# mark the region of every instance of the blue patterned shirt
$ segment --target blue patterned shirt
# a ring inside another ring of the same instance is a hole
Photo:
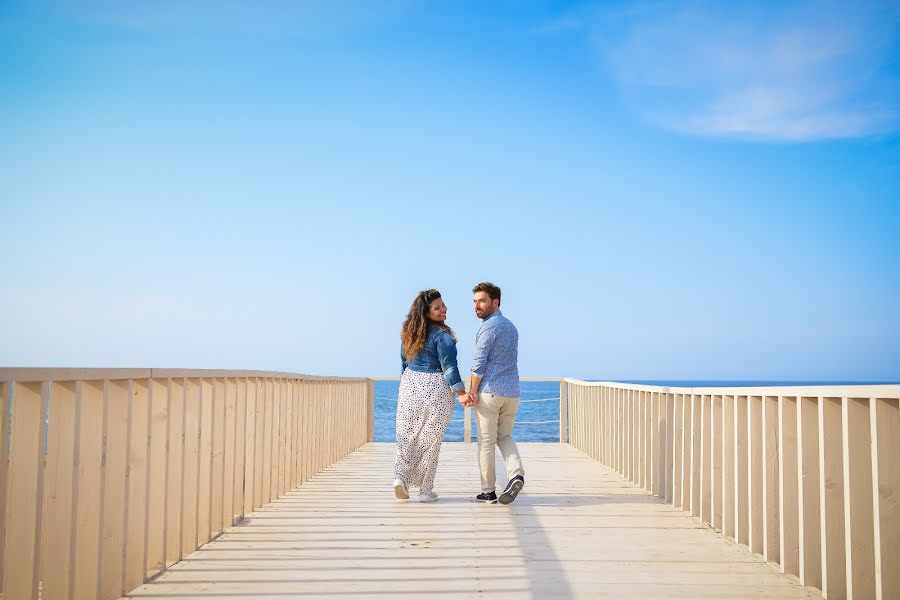
[[[476,343],[471,372],[483,378],[478,392],[490,393],[508,397],[520,397],[519,377],[517,363],[518,332],[515,326],[498,310],[485,318],[476,336]]]

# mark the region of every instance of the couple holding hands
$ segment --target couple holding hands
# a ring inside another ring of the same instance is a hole
[[[455,406],[454,393],[462,405],[475,408],[481,482],[481,492],[475,499],[487,503],[511,504],[524,486],[524,472],[520,455],[511,434],[520,399],[517,363],[518,332],[515,327],[500,311],[501,289],[488,281],[474,286],[474,312],[483,322],[476,336],[470,387],[467,393],[457,365],[456,336],[446,323],[447,307],[436,289],[418,292],[401,329],[402,374],[399,392],[396,425],[397,451],[394,472],[394,490],[397,498],[408,499],[410,486],[418,487],[420,502],[435,502],[439,497],[433,490],[441,443]],[[495,447],[499,447],[510,479],[499,497],[495,489]]]

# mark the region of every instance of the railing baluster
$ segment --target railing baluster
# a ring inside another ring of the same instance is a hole
[[[683,457],[682,462],[682,509],[692,513],[693,501],[693,476],[692,472],[693,466],[693,435],[694,425],[693,394],[683,394],[683,429],[682,452]]]
[[[182,557],[190,554],[198,545],[198,517],[201,450],[200,446],[201,424],[201,387],[200,380],[196,378],[185,379],[184,429],[183,483],[182,524]]]
[[[247,393],[246,408],[245,472],[244,491],[244,507],[243,512],[246,516],[259,506],[259,497],[261,486],[260,481],[262,453],[262,446],[261,433],[263,424],[262,409],[264,402],[261,396],[261,388],[256,377],[246,378],[245,384]]]
[[[255,510],[267,502],[264,484],[265,470],[266,440],[271,438],[266,438],[267,404],[266,384],[264,378],[255,378],[254,383],[255,390],[254,445],[254,462],[253,471],[254,475],[253,488],[253,501],[251,510]]]
[[[722,425],[723,435],[723,478],[722,482],[723,500],[723,534],[735,540],[737,534],[736,525],[737,521],[735,509],[736,505],[736,453],[735,420],[736,398],[733,394],[723,395],[723,421]]]
[[[724,459],[723,444],[724,439],[723,432],[723,396],[714,394],[711,398],[712,415],[710,420],[711,434],[711,455],[712,460],[710,484],[711,490],[711,525],[719,531],[723,531],[723,463]]]
[[[893,398],[872,398],[870,414],[870,434],[872,438],[872,449],[873,499],[875,532],[874,541],[876,578],[875,582],[878,598],[884,599],[900,597],[900,569],[896,568],[895,562],[900,553],[900,475],[897,460],[900,455],[900,400]]]
[[[275,406],[273,381],[271,377],[266,377],[261,380],[262,388],[262,400],[261,404],[262,414],[261,422],[262,428],[259,439],[260,445],[260,477],[259,482],[260,488],[258,508],[272,501],[272,473],[274,436],[273,431],[274,410]]]
[[[700,407],[701,438],[700,483],[699,517],[705,522],[712,522],[712,484],[711,480],[712,450],[711,445],[712,433],[711,429],[712,425],[711,396],[707,395],[699,395]]]
[[[747,395],[739,395],[734,398],[736,403],[735,416],[735,459],[736,487],[735,491],[736,501],[735,513],[737,518],[736,529],[736,541],[741,544],[747,545],[749,541],[749,489],[748,466],[749,451],[748,428],[749,419],[748,418],[749,403]]]
[[[673,401],[673,409],[674,415],[673,428],[673,471],[672,475],[673,487],[673,505],[677,507],[683,508],[683,480],[684,458],[684,394],[675,394]]]
[[[782,395],[779,399],[779,412],[780,472],[781,479],[779,487],[781,492],[780,512],[781,516],[781,563],[783,572],[790,574],[799,575],[799,540],[798,489],[797,413],[796,398]]]
[[[211,379],[212,387],[212,449],[211,472],[210,528],[210,536],[214,537],[223,531],[227,524],[224,518],[225,488],[225,458],[226,414],[227,410],[225,392],[225,381],[219,377]]]
[[[147,529],[146,520],[149,496],[148,481],[148,469],[150,445],[149,419],[151,410],[148,380],[129,380],[130,413],[129,418],[129,446],[126,454],[127,464],[127,494],[125,536],[125,558],[122,594],[142,584],[146,576],[146,555]]]
[[[45,501],[41,543],[42,583],[42,598],[68,598],[72,572],[72,545],[75,523],[73,511],[75,466],[74,458],[76,438],[76,385],[72,382],[52,383],[50,398],[46,475],[44,482]],[[4,451],[7,444],[2,443]],[[8,410],[2,414],[8,416]]]
[[[165,534],[167,523],[165,506],[166,506],[168,458],[168,420],[169,416],[168,395],[168,380],[150,379],[148,384],[150,405],[148,465],[147,474],[147,485],[148,493],[146,523],[147,530],[146,557],[143,576],[147,577],[165,569]]]
[[[674,472],[675,464],[674,459],[675,449],[674,444],[676,428],[675,427],[675,395],[672,393],[665,393],[665,404],[666,416],[664,445],[665,459],[663,467],[664,487],[664,498],[666,502],[674,504]]]
[[[763,398],[759,396],[748,396],[748,445],[748,522],[749,546],[754,553],[763,554],[763,492],[764,488],[763,483],[762,416],[762,406]]]
[[[231,527],[233,523],[235,496],[235,487],[234,483],[235,471],[235,461],[237,454],[237,439],[236,434],[237,412],[236,386],[234,378],[223,378],[220,385],[224,406],[222,453],[222,502],[219,515],[219,519],[221,530]]]
[[[818,400],[818,413],[819,496],[821,504],[822,589],[826,597],[841,596],[846,588],[846,552],[844,514],[842,431],[842,402],[840,398],[824,397]]]
[[[763,401],[762,436],[763,467],[764,471],[762,480],[763,492],[763,517],[764,523],[763,534],[764,558],[770,563],[780,563],[780,532],[778,448],[778,397],[764,396]]]
[[[286,380],[286,402],[288,419],[286,425],[286,435],[287,439],[286,446],[287,455],[285,469],[285,493],[294,489],[299,485],[297,470],[297,459],[299,455],[297,426],[299,414],[298,410],[299,402],[298,396],[299,390],[298,382],[293,378]]]
[[[182,559],[182,526],[184,474],[184,419],[186,382],[184,378],[169,378],[168,383],[168,399],[169,403],[168,420],[168,453],[166,514],[167,524],[165,537],[166,555],[166,567]]]
[[[42,494],[43,476],[43,444],[46,434],[44,399],[48,394],[44,388],[50,384],[34,383],[14,384],[13,392],[8,481],[10,496],[7,506],[5,534],[5,543],[9,551],[5,553],[4,598],[37,598],[37,586],[40,550],[40,531],[36,527]]]
[[[246,514],[244,510],[246,487],[249,481],[248,472],[250,463],[246,460],[248,447],[247,439],[249,428],[248,394],[248,378],[240,377],[234,380],[235,402],[235,440],[234,481],[233,502],[230,525],[234,523],[236,517],[242,517]]]
[[[211,522],[212,490],[213,436],[215,421],[213,386],[208,378],[198,380],[200,405],[198,426],[199,436],[198,450],[197,521],[197,540],[194,548],[209,541],[211,534]]]
[[[875,598],[874,532],[872,462],[872,443],[870,417],[870,398],[844,397],[842,401],[843,415],[843,446],[846,565],[848,597],[857,598]]]
[[[822,586],[820,494],[819,454],[818,449],[818,398],[800,396],[798,400],[798,467],[800,474],[798,490],[799,513],[800,567],[800,579],[803,584],[820,588]]]
[[[101,513],[100,583],[101,587],[100,600],[120,598],[124,591],[122,577],[124,546],[124,511],[126,491],[127,454],[122,450],[128,447],[128,418],[130,401],[128,381],[108,380],[105,383],[105,416],[103,434],[104,443],[103,450]]]

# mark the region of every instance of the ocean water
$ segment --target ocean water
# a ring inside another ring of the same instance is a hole
[[[512,436],[518,441],[529,442],[553,442],[559,440],[559,383],[555,381],[540,382],[524,381],[520,384],[522,397]],[[759,380],[729,381],[695,380],[623,380],[624,383],[679,387],[734,387],[757,386],[836,385],[876,384],[889,382],[857,381],[773,381]],[[381,442],[396,442],[395,432],[397,399],[400,381],[375,381],[376,404],[375,429],[375,440]],[[444,437],[444,441],[463,441],[464,409],[457,401],[452,418]],[[473,441],[478,438],[473,419],[472,428]]]
[[[521,382],[521,398],[519,410],[514,427],[513,436],[517,441],[540,442],[548,442],[559,441],[559,383],[555,381],[547,382]],[[399,381],[375,381],[376,404],[375,409],[375,441],[380,442],[396,442],[395,432],[397,400],[399,388]],[[457,402],[449,425],[444,437],[444,441],[463,441],[463,426],[464,408]],[[472,427],[472,439],[478,439],[473,418]]]

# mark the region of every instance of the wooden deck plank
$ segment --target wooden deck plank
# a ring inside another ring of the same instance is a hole
[[[394,444],[368,444],[273,503],[265,505],[156,579],[131,592],[130,598],[229,597],[279,598],[290,597],[367,598],[416,597],[428,594],[457,598],[742,598],[820,598],[818,590],[803,587],[762,560],[678,509],[668,506],[569,445],[520,443],[527,472],[525,491],[513,505],[484,505],[471,500],[478,489],[477,446],[451,442],[443,446],[436,488],[442,497],[435,505],[394,499],[390,483],[394,453]]]

